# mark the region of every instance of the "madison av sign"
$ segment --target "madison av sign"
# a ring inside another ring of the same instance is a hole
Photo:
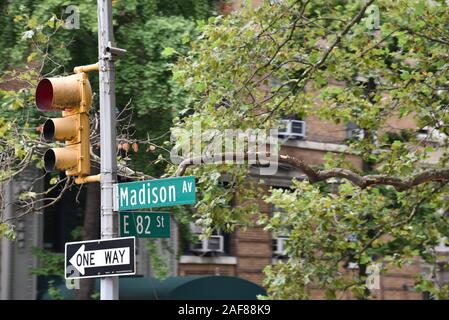
[[[181,177],[161,179],[115,184],[114,191],[114,197],[115,201],[114,206],[115,211],[131,210],[158,207],[172,206],[176,205],[193,204],[196,202],[195,186],[195,176],[188,176],[186,177]]]

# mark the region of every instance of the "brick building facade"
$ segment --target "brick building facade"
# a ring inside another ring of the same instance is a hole
[[[276,262],[275,246],[271,234],[259,226],[245,230],[239,230],[228,236],[229,245],[222,254],[211,256],[206,254],[202,255],[197,252],[188,252],[181,256],[178,269],[180,275],[194,275],[211,274],[230,275],[237,276],[261,284],[263,280],[263,270],[265,266]],[[343,125],[331,125],[314,117],[303,119],[307,126],[306,138],[301,140],[287,140],[280,151],[295,156],[310,164],[316,165],[324,163],[324,155],[328,152],[340,153],[345,152],[344,137],[328,133],[330,128],[347,135],[348,129]],[[423,299],[423,294],[413,291],[415,276],[425,271],[425,267],[417,257],[412,265],[405,265],[400,269],[390,267],[388,272],[380,277],[380,290],[373,290],[375,299]],[[276,176],[263,178],[267,192],[270,187],[289,187],[292,176],[299,176],[300,172],[281,168]],[[258,202],[261,214],[271,214],[271,207],[261,200]],[[354,155],[347,155],[348,160],[352,162],[355,167],[362,168],[363,162]],[[311,298],[323,298],[322,290],[311,289]],[[397,127],[401,127],[401,121],[395,122],[391,120],[390,124]],[[340,298],[351,298],[348,294]]]

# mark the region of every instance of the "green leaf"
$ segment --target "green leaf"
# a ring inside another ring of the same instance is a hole
[[[16,236],[16,234],[13,226],[10,225],[6,223],[0,223],[0,239],[4,237],[9,240],[15,240]]]
[[[417,2],[414,7],[415,11],[415,14],[419,16],[423,14],[426,7],[426,2],[423,0],[421,0]]]
[[[52,177],[49,182],[50,185],[54,185],[58,183],[59,182],[59,178],[57,175],[56,177]]]
[[[37,52],[32,52],[27,58],[27,62],[29,63],[33,61],[37,56]]]
[[[32,18],[28,20],[27,25],[30,29],[33,29],[37,27],[38,23],[37,18],[33,16]]]
[[[166,58],[166,57],[170,57],[174,55],[174,54],[178,54],[178,53],[174,48],[170,47],[165,47],[161,53],[162,56]]]
[[[36,198],[37,194],[36,192],[28,191],[24,192],[22,192],[19,196],[19,200],[26,200],[32,198]]]
[[[402,144],[402,142],[398,140],[396,140],[391,144],[391,148],[394,150],[397,150],[401,148]]]

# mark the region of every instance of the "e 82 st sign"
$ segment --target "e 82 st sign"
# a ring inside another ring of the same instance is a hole
[[[131,275],[135,274],[135,237],[128,237],[126,238],[121,238],[102,240],[97,240],[76,242],[66,243],[65,248],[65,279],[87,278],[107,276]]]
[[[120,235],[123,237],[130,236],[134,236],[138,238],[170,238],[170,213],[166,212],[140,212],[126,211],[124,212],[120,212]]]

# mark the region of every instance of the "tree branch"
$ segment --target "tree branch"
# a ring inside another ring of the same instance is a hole
[[[326,51],[324,53],[320,60],[312,67],[306,69],[300,77],[300,79],[304,79],[313,71],[321,67],[335,47],[339,44],[342,38],[350,31],[353,26],[361,20],[367,9],[375,0],[368,0],[365,4],[361,9],[337,36],[336,38]]]
[[[316,170],[302,160],[290,155],[280,154],[278,157],[278,162],[290,165],[302,171],[311,183],[315,183],[332,178],[340,178],[345,179],[362,189],[376,185],[391,185],[398,191],[403,191],[427,182],[437,181],[444,182],[449,182],[449,168],[443,169],[431,169],[420,172],[409,177],[401,177],[384,175],[380,174],[374,175],[367,175],[363,176],[348,169],[336,168],[325,170]],[[234,161],[239,160],[247,161],[250,157],[260,164],[257,156],[262,153],[222,153],[213,156],[214,161],[211,161],[211,157],[200,156],[188,158],[184,160],[180,163],[174,176],[182,176],[188,167],[196,164],[225,163],[226,159]],[[264,163],[269,155],[265,154]]]

